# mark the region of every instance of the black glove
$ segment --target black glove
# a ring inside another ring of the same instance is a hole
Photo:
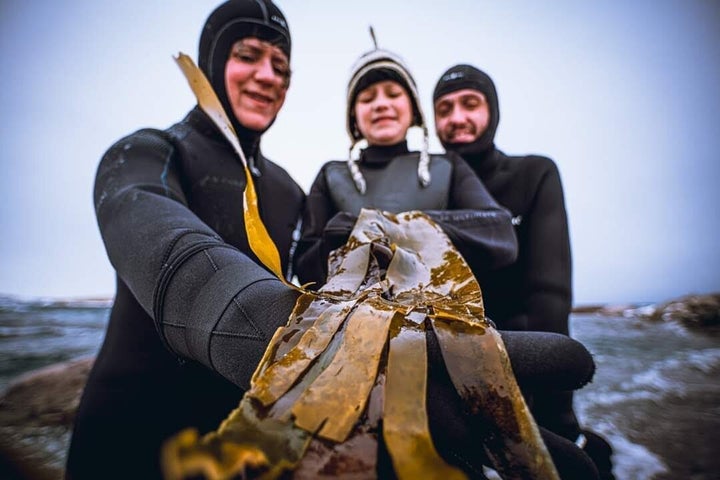
[[[431,434],[437,450],[446,461],[461,468],[474,478],[484,479],[482,465],[490,465],[481,445],[481,440],[485,433],[482,422],[466,413],[466,407],[453,386],[442,358],[439,343],[430,329],[427,334],[428,354],[428,381],[427,403]],[[591,355],[582,344],[564,335],[544,332],[524,332],[502,331],[501,334],[518,383],[523,391],[541,388],[558,391],[579,389],[591,380],[595,370],[595,365]],[[562,479],[592,480],[601,478],[591,458],[577,444],[540,427],[541,435]]]

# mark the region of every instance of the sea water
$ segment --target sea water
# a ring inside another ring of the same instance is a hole
[[[676,322],[657,322],[635,317],[609,317],[574,314],[571,318],[571,335],[583,343],[593,355],[598,368],[592,383],[578,392],[575,397],[575,407],[582,424],[604,435],[614,447],[614,471],[618,479],[649,479],[664,473],[663,478],[681,478],[668,469],[667,462],[630,438],[652,438],[651,431],[637,431],[641,428],[652,429],[660,422],[694,422],[684,428],[657,428],[664,436],[649,443],[684,443],[688,463],[702,451],[694,447],[710,441],[710,433],[717,440],[720,426],[720,405],[716,400],[713,411],[682,412],[692,399],[700,397],[720,399],[720,338],[716,328],[700,330],[689,329]],[[719,477],[717,472],[700,472],[692,478],[710,479]]]
[[[26,301],[9,298],[0,297],[0,390],[4,389],[11,380],[19,374],[56,363],[88,355],[96,355],[102,341],[109,312],[109,301],[79,301],[63,302],[38,300]]]

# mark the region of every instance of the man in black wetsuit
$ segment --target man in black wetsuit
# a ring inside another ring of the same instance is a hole
[[[500,329],[543,331],[569,335],[568,320],[572,303],[571,269],[571,254],[566,210],[560,177],[556,164],[549,158],[537,155],[509,156],[495,147],[494,140],[499,121],[499,104],[495,85],[487,74],[470,65],[460,64],[452,67],[442,74],[433,92],[436,131],[445,149],[462,155],[499,204],[510,210],[518,239],[518,260],[510,266],[494,271],[479,279],[487,313]],[[609,444],[598,435],[580,428],[572,406],[572,393],[538,393],[533,396],[533,412],[538,424],[582,446],[595,462],[603,478],[612,479]]]

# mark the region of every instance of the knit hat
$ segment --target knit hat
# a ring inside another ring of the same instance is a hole
[[[492,145],[499,122],[499,103],[495,84],[489,75],[473,66],[465,64],[458,64],[448,69],[442,74],[435,87],[433,94],[433,104],[442,96],[463,89],[471,89],[484,93],[490,114],[489,124],[483,133],[473,144],[473,148],[485,149]],[[443,147],[448,147],[444,142]]]
[[[396,82],[404,88],[411,100],[413,115],[411,126],[417,126],[422,129],[424,137],[424,143],[418,167],[418,175],[421,185],[426,187],[430,182],[428,146],[428,131],[421,107],[417,86],[404,61],[396,54],[387,50],[378,48],[373,29],[370,26],[370,33],[374,43],[374,49],[364,54],[353,64],[347,90],[346,127],[351,140],[348,163],[355,184],[359,192],[365,194],[366,186],[365,180],[357,165],[357,159],[352,159],[352,152],[359,141],[363,139],[362,135],[357,127],[356,119],[353,111],[356,98],[361,91],[375,83],[386,80],[391,80]]]

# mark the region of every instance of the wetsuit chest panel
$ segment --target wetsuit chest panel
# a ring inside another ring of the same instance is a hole
[[[431,184],[424,188],[419,182],[417,174],[418,154],[412,154],[394,158],[385,167],[376,168],[364,165],[359,165],[367,184],[367,192],[363,195],[356,189],[347,165],[339,163],[330,165],[326,172],[328,186],[331,198],[338,211],[345,211],[357,215],[361,208],[374,208],[395,213],[413,210],[437,210],[447,208],[452,174],[452,164],[443,156],[432,156],[430,166]]]
[[[254,258],[247,239],[243,212],[243,194],[246,184],[245,173],[242,164],[228,145],[210,138],[188,125],[182,123],[167,130],[178,151],[176,157],[183,179],[183,185],[189,208],[228,243]],[[303,204],[302,194],[289,177],[281,174],[279,169],[271,165],[269,160],[264,159],[262,176],[253,180],[259,193],[259,205],[262,218],[279,251],[283,265],[287,264],[292,232]]]

